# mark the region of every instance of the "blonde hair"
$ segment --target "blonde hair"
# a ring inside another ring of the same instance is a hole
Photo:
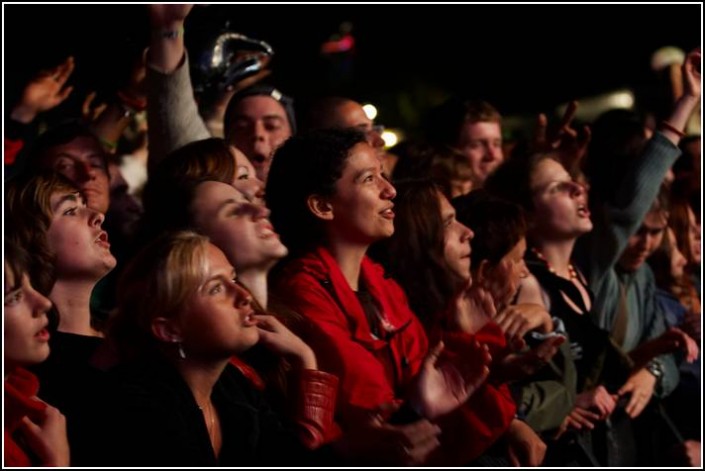
[[[118,285],[118,308],[110,323],[109,335],[123,359],[133,359],[158,346],[159,342],[152,333],[152,322],[156,317],[174,318],[183,310],[188,300],[198,289],[205,279],[209,269],[207,256],[208,238],[190,231],[169,232],[156,239],[142,250],[125,269]]]

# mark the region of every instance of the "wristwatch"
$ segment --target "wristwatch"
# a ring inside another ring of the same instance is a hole
[[[646,368],[657,380],[659,383],[664,374],[662,366],[660,362],[656,360],[652,360],[647,363]]]

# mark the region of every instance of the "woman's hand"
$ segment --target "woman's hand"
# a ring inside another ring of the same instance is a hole
[[[506,435],[508,444],[508,452],[510,461],[513,466],[539,466],[543,461],[546,451],[546,445],[534,431],[525,423],[515,418],[511,423]]]
[[[631,393],[630,399],[625,408],[625,412],[632,418],[639,416],[650,400],[653,394],[656,383],[656,377],[647,370],[643,368],[637,371],[629,377],[627,381],[617,393],[620,397]]]
[[[421,415],[428,419],[432,420],[455,409],[464,403],[482,384],[489,374],[488,366],[492,360],[487,346],[475,341],[468,345],[467,350],[451,358],[447,355],[441,355],[444,346],[441,341],[426,357],[412,389],[411,403]]]
[[[23,417],[20,428],[21,432],[25,438],[28,446],[39,457],[42,466],[53,467],[66,467],[70,466],[70,452],[68,440],[66,432],[66,420],[59,410],[47,404],[43,420],[38,422],[31,420],[28,416]]]
[[[619,396],[612,395],[601,385],[591,390],[579,394],[576,398],[576,406],[588,410],[596,410],[599,414],[599,419],[603,420],[611,414],[616,406],[616,402]]]
[[[256,314],[257,326],[259,333],[261,342],[272,351],[298,359],[303,369],[317,369],[317,363],[315,355],[312,350],[302,339],[297,336],[286,327],[275,317],[270,315]]]
[[[31,79],[24,89],[22,95],[20,102],[12,109],[11,117],[15,120],[27,124],[33,121],[38,114],[54,108],[63,102],[69,96],[73,89],[71,86],[64,87],[75,67],[74,58],[70,56],[65,61],[54,68],[42,71],[38,75]]]

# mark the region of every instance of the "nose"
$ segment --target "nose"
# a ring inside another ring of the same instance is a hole
[[[257,203],[249,203],[252,211],[254,215],[254,220],[256,221],[268,218],[271,212],[265,205]]]
[[[572,182],[571,192],[571,196],[576,197],[583,196],[584,192],[585,194],[586,188],[580,183],[576,182]]]
[[[465,241],[465,240],[470,241],[474,238],[474,233],[470,228],[466,226],[461,223],[459,223],[461,226],[463,230],[462,236],[462,240]]]
[[[235,282],[233,286],[234,286],[235,296],[235,306],[238,308],[246,308],[252,304],[252,296],[248,290],[239,282]]]
[[[89,163],[80,161],[75,163],[75,172],[76,178],[78,182],[82,182],[95,179],[96,177],[96,171]]]
[[[487,147],[486,152],[486,154],[490,156],[493,161],[496,160],[502,160],[503,156],[502,147],[497,145],[491,144]]]
[[[382,179],[382,194],[383,198],[387,199],[391,199],[390,200],[395,198],[397,194],[397,192],[395,188],[392,184],[392,183],[385,179]]]
[[[89,226],[94,227],[101,228],[103,222],[105,218],[104,214],[98,211],[88,208],[85,209],[89,212]]]
[[[266,134],[264,123],[259,120],[254,123],[253,129],[252,127],[253,136],[252,136],[254,141],[261,141],[265,140]]]
[[[33,308],[33,317],[39,317],[46,314],[50,310],[52,306],[52,302],[46,297],[40,293],[31,286],[25,291],[32,304]]]
[[[369,131],[366,134],[367,141],[372,147],[376,149],[380,149],[384,147],[385,143],[379,131],[373,128]]]

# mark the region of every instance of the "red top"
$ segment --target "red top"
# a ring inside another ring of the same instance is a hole
[[[340,381],[338,411],[344,425],[359,416],[360,408],[366,411],[377,409],[381,404],[394,402],[405,396],[405,389],[419,370],[428,350],[428,341],[424,328],[410,309],[405,293],[394,280],[385,276],[383,268],[365,256],[361,268],[361,279],[377,306],[386,334],[382,340],[373,336],[362,305],[344,277],[337,263],[328,250],[322,247],[290,263],[279,278],[276,289],[279,298],[308,320],[299,332],[316,353],[321,369],[337,375]],[[484,386],[473,395],[463,407],[437,421],[443,430],[440,437],[441,445],[430,461],[434,464],[463,465],[478,457],[506,430],[515,412],[515,407],[506,387],[498,388]],[[500,330],[489,327],[477,340],[493,339],[499,343],[505,340]],[[455,347],[452,335],[445,348],[452,352]]]
[[[31,454],[14,439],[20,432],[18,431],[23,417],[27,416],[34,421],[39,422],[45,418],[46,404],[34,398],[39,390],[39,382],[36,376],[24,369],[18,368],[9,374],[4,383],[4,397],[5,403],[4,416],[4,466],[13,467],[25,467],[39,464],[32,461]]]

